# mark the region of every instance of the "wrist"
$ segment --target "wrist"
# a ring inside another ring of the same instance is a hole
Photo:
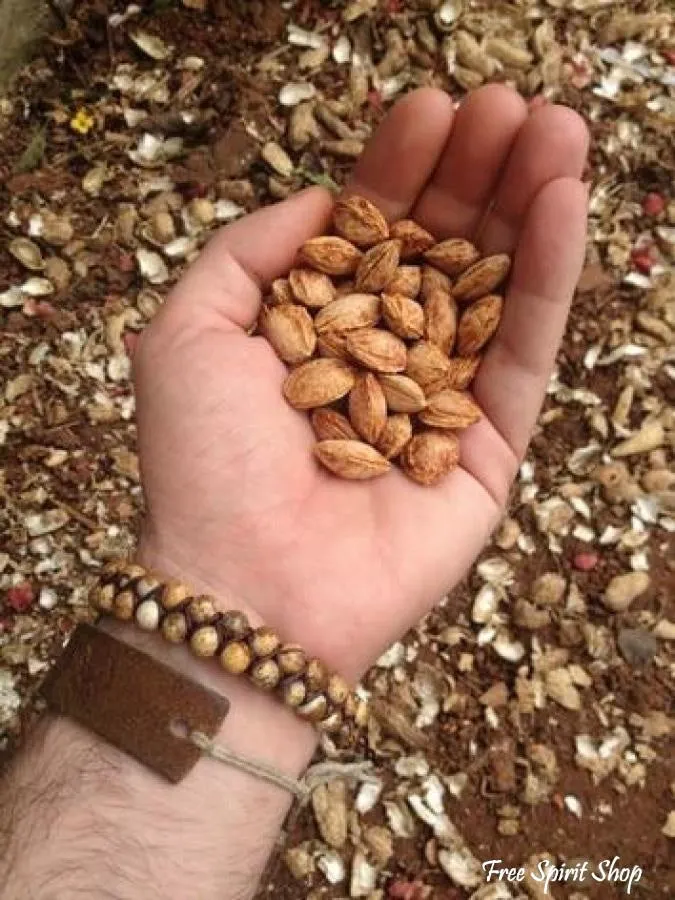
[[[153,871],[155,893],[167,899],[194,895],[221,900],[252,896],[291,802],[291,795],[281,787],[205,755],[178,785],[169,784],[139,763],[67,718],[49,718],[20,760],[9,786],[9,807],[20,824],[12,838],[23,851],[10,850],[20,862],[6,875],[8,884],[28,889],[55,879],[63,895],[85,890],[92,895],[113,883],[116,895],[141,898],[148,895],[141,874],[154,854],[158,859]],[[313,728],[273,698],[239,677],[226,674],[215,662],[194,658],[185,645],[169,645],[157,634],[143,632],[131,625],[103,618],[101,628],[227,697],[231,708],[213,742],[251,762],[261,762],[292,778],[298,778],[309,762],[317,741]],[[26,837],[33,829],[50,825],[50,816],[59,822],[58,832],[51,830],[35,853]],[[100,846],[116,847],[120,836],[124,837],[124,855],[116,854],[114,872],[100,862]],[[57,799],[40,813],[40,798],[51,794],[58,783]],[[35,793],[31,800],[20,790],[30,777]],[[193,848],[188,868],[184,867],[186,848]]]
[[[166,663],[183,674],[225,696],[230,702],[230,708],[216,741],[222,741],[233,751],[275,765],[289,775],[296,776],[306,767],[317,744],[317,735],[311,724],[300,719],[274,696],[259,689],[242,676],[230,675],[221,668],[216,659],[197,659],[184,644],[170,644],[157,633],[149,633],[111,618],[102,618],[98,625],[120,639]],[[186,571],[185,567],[160,557],[142,540],[135,558],[139,564],[163,577],[174,578],[189,585],[195,592],[212,595],[220,610],[235,609],[244,613],[253,627],[263,624],[261,616],[243,599],[233,596],[229,588],[202,574]],[[211,765],[209,761],[203,760],[201,765]]]

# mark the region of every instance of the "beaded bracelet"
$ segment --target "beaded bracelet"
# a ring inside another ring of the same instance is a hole
[[[319,659],[308,657],[299,645],[282,643],[275,631],[267,626],[252,628],[245,614],[238,610],[218,611],[214,597],[194,594],[186,585],[174,580],[163,580],[139,565],[125,561],[116,561],[106,565],[100,578],[90,597],[91,604],[98,613],[111,615],[121,621],[132,622],[147,632],[159,631],[166,641],[175,644],[186,643],[195,656],[206,659],[217,658],[225,671],[234,675],[245,675],[256,687],[275,694],[302,719],[311,723],[321,732],[342,732],[343,737],[353,738],[357,727],[364,725],[367,717],[365,704],[351,691],[346,681],[339,675],[330,673]]]

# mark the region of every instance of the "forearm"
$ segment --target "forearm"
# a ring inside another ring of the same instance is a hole
[[[129,757],[67,719],[48,717],[35,733],[0,787],[0,808],[3,812],[0,854],[0,899],[13,900],[21,898],[110,897],[121,900],[199,896],[201,900],[238,900],[252,896],[292,799],[284,790],[204,756],[179,785],[169,784]],[[184,648],[167,648],[157,636],[140,635],[133,640],[231,699],[231,709],[215,742],[248,758],[259,759],[296,778],[306,766],[316,745],[313,730],[265,694],[201,661],[191,659]],[[125,627],[129,639],[136,633]]]

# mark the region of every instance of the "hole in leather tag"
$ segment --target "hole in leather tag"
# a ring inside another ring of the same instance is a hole
[[[202,757],[201,750],[183,736],[197,730],[210,738],[215,737],[229,709],[229,700],[131,646],[88,624],[78,624],[61,656],[40,689],[51,709],[74,719],[172,782],[179,782]],[[173,723],[181,723],[183,734],[172,733]]]

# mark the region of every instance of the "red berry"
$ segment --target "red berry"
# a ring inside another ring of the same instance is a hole
[[[387,900],[422,900],[423,896],[423,891],[424,885],[417,880],[413,882],[398,880],[389,885],[387,893]]]
[[[33,588],[29,582],[23,582],[22,584],[11,587],[7,590],[6,599],[8,605],[17,613],[21,613],[27,610],[33,602],[34,598]]]
[[[36,303],[34,313],[37,318],[43,320],[50,320],[56,313],[56,309],[53,304],[48,301],[43,300]]]
[[[634,249],[631,254],[631,260],[636,269],[642,274],[649,275],[655,262],[649,245],[643,245]]]
[[[650,192],[645,195],[642,202],[642,207],[645,214],[649,216],[659,216],[664,211],[666,204],[665,198],[660,193],[654,192]]]
[[[573,564],[575,568],[581,571],[590,571],[594,569],[598,563],[599,559],[598,554],[592,551],[581,551],[574,555]]]
[[[123,252],[119,254],[118,262],[119,270],[126,273],[134,271],[136,264],[134,258],[131,254]]]

